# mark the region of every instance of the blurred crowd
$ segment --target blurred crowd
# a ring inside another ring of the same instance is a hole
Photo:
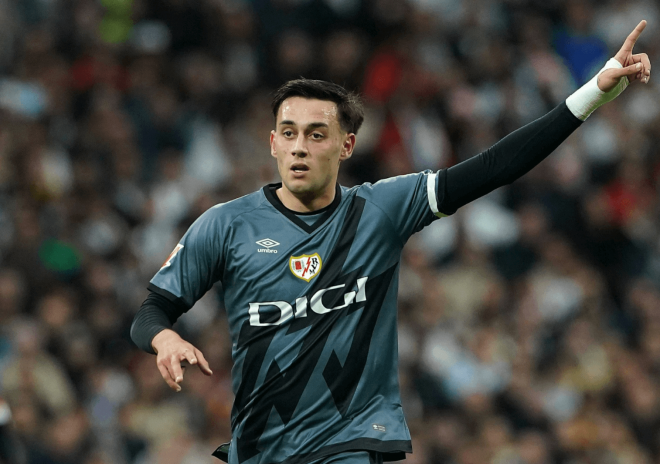
[[[419,170],[444,168],[479,153],[508,133],[550,110],[597,72],[642,18],[650,22],[635,48],[660,65],[660,4],[647,0],[0,0],[0,398],[0,427],[8,423],[18,449],[0,459],[10,464],[199,464],[215,462],[210,453],[229,436],[231,350],[220,288],[212,290],[176,323],[179,332],[203,351],[215,374],[210,379],[189,368],[180,394],[173,393],[162,380],[153,356],[139,351],[129,339],[130,322],[147,294],[146,286],[192,221],[210,206],[244,195],[278,179],[267,141],[273,122],[270,106],[271,91],[288,79],[301,76],[331,80],[363,94],[368,114],[353,159],[342,165],[341,184],[350,185]],[[660,464],[660,86],[635,84],[618,99],[600,109],[548,159],[523,178],[438,221],[409,241],[401,269],[399,345],[403,402],[413,437],[413,464]]]

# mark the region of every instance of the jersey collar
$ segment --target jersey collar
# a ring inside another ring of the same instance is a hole
[[[319,210],[308,213],[297,213],[285,207],[275,192],[279,188],[281,188],[282,182],[265,185],[263,191],[266,198],[272,205],[292,222],[307,233],[312,233],[322,225],[330,217],[340,204],[341,200],[341,189],[338,183],[336,186],[335,197],[331,204]],[[321,215],[311,226],[297,216],[301,214],[319,214]]]

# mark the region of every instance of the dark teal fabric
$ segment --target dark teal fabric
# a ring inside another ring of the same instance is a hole
[[[412,450],[399,396],[397,354],[397,294],[399,262],[402,248],[411,235],[436,219],[429,205],[429,190],[435,194],[437,178],[431,171],[388,179],[377,183],[338,189],[336,203],[313,224],[299,221],[284,211],[269,188],[207,210],[191,227],[179,244],[184,246],[152,279],[150,289],[191,306],[217,281],[222,282],[233,347],[233,388],[236,396],[232,417],[232,442],[229,455],[230,464],[307,463],[333,453],[361,449],[383,453],[387,460],[399,459]],[[306,275],[302,279],[293,269],[297,264]]]

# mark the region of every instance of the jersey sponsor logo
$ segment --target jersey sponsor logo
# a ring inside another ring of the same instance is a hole
[[[172,261],[174,258],[183,247],[184,249],[184,245],[178,244],[177,244],[173,251],[170,254],[166,260],[161,267],[161,269],[165,268],[170,266]]]
[[[256,244],[261,245],[259,246],[265,247],[257,250],[258,252],[263,253],[278,253],[278,251],[272,248],[276,247],[281,244],[280,243],[274,240],[269,238],[265,238],[256,242]]]
[[[317,275],[321,271],[322,263],[321,257],[317,252],[311,255],[292,256],[289,261],[289,266],[293,275],[308,282]]]
[[[332,307],[328,307],[324,304],[323,299],[324,295],[329,292],[334,294],[332,296],[335,300],[334,292],[338,292],[345,288],[345,284],[335,285],[325,289],[321,289],[317,291],[309,298],[305,296],[296,299],[295,308],[289,303],[284,301],[260,302],[249,303],[250,326],[273,326],[280,325],[292,318],[302,318],[307,317],[307,312],[310,308],[315,314],[324,314],[343,309],[354,303],[361,303],[366,301],[366,284],[369,277],[362,277],[357,279],[356,286],[358,288],[343,294],[343,302]]]

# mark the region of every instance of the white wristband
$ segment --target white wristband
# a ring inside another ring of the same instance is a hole
[[[602,105],[612,100],[622,93],[629,84],[629,80],[626,76],[622,77],[614,88],[608,92],[601,91],[597,84],[598,75],[607,69],[618,68],[623,68],[622,64],[612,57],[599,72],[589,81],[566,99],[566,104],[570,111],[580,120],[585,121],[590,115],[594,111]]]

